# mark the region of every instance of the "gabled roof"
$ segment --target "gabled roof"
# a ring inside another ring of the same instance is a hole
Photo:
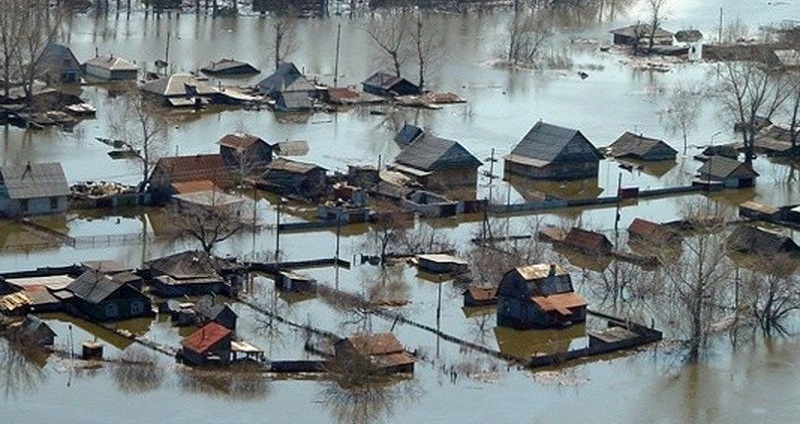
[[[4,185],[10,199],[25,199],[62,196],[69,195],[69,187],[63,170],[60,163],[50,163],[32,164],[26,165],[8,165],[0,168],[0,184]]]
[[[408,145],[415,141],[419,136],[423,134],[423,130],[419,127],[409,124],[404,124],[403,128],[398,132],[394,138],[394,141],[402,145]]]
[[[627,230],[630,234],[649,241],[661,242],[662,243],[668,241],[671,235],[669,230],[657,223],[639,218],[635,218],[628,227]]]
[[[119,281],[108,275],[97,271],[87,270],[66,287],[66,290],[88,303],[97,304],[101,303],[112,295],[118,290],[126,285],[126,283]]]
[[[58,335],[43,321],[34,315],[28,314],[22,324],[22,330],[29,334],[45,334],[54,337]]]
[[[104,56],[96,57],[86,62],[86,65],[90,65],[105,69],[112,71],[138,71],[139,69],[136,65],[129,61],[122,58],[111,55],[109,56]]]
[[[235,312],[225,303],[221,301],[215,302],[211,296],[203,296],[196,302],[195,309],[201,316],[211,320],[216,320],[223,312],[228,311],[236,316]]]
[[[232,331],[214,322],[210,322],[181,341],[182,346],[195,352],[201,354],[205,353],[216,344],[223,340],[226,337],[230,336]]]
[[[283,91],[278,96],[280,103],[288,110],[305,110],[310,109],[314,106],[311,100],[306,89],[301,91]]]
[[[438,137],[426,133],[400,152],[395,159],[396,163],[425,171],[432,171],[444,169],[461,168],[476,168],[481,165],[481,161],[464,148],[461,144],[455,141]]]
[[[527,160],[542,164],[556,163],[587,162],[599,161],[602,157],[600,153],[583,135],[580,131],[549,124],[540,121],[535,124],[506,158],[515,161],[520,158],[523,163]]]
[[[738,161],[724,156],[714,155],[699,168],[698,173],[705,175],[709,175],[714,178],[720,179],[735,178],[753,178],[759,175],[750,167],[744,163]]]
[[[315,90],[315,86],[308,81],[292,62],[282,62],[273,73],[257,84],[260,91],[266,94],[272,94],[276,92],[303,91],[311,91]]]
[[[165,78],[161,78],[147,82],[141,86],[141,90],[150,93],[167,97],[193,97],[194,95],[207,96],[219,93],[217,89],[210,85],[205,81],[193,75],[192,74],[174,74]]]
[[[642,24],[636,24],[616,29],[610,31],[612,34],[633,37],[638,35],[641,37],[649,37],[652,27],[648,24],[644,23]],[[657,26],[654,36],[655,38],[672,37],[673,33],[665,30]]]
[[[556,276],[568,275],[568,272],[561,266],[557,264],[546,264],[534,264],[525,266],[517,267],[514,269],[521,277],[527,281],[539,280],[548,277],[552,268],[554,271]]]
[[[228,188],[231,184],[227,166],[220,154],[201,154],[203,155],[166,157],[159,159],[154,168],[153,173],[157,171],[166,173],[170,177],[170,183],[207,180],[213,182],[223,189]]]
[[[73,67],[77,69],[80,65],[77,59],[69,47],[61,44],[53,43],[49,43],[43,50],[37,62],[37,69],[46,71],[48,67],[55,67],[59,69]]]
[[[609,155],[616,158],[623,157],[628,157],[641,158],[646,156],[655,148],[665,149],[669,151],[673,154],[677,154],[677,151],[662,140],[646,137],[642,135],[637,135],[630,132],[625,132],[615,141],[608,147]]]
[[[353,346],[358,353],[367,356],[386,355],[396,353],[404,352],[405,349],[393,333],[377,333],[371,334],[364,333],[351,336],[347,339]]]
[[[739,225],[731,234],[727,240],[728,247],[734,250],[761,255],[770,256],[782,253],[791,253],[800,251],[800,247],[789,237],[777,232],[771,231],[763,228],[747,225]]]
[[[363,82],[363,84],[379,87],[386,89],[390,88],[397,83],[404,79],[381,71],[378,71],[371,75],[368,79]]]
[[[315,164],[295,161],[284,158],[277,158],[269,163],[266,167],[265,177],[272,171],[280,171],[301,174],[305,174],[315,170],[321,170],[326,171],[325,169]]]
[[[226,261],[219,259],[199,250],[191,250],[152,260],[147,263],[150,269],[170,276],[179,279],[184,279],[211,276],[218,276],[218,270],[231,266]]]
[[[605,235],[595,232],[582,229],[574,226],[567,234],[563,242],[568,245],[594,251],[600,251],[612,245],[611,243]]]
[[[218,73],[238,73],[240,74],[249,73],[256,74],[261,72],[249,63],[232,59],[224,58],[218,61],[213,62],[208,66],[201,68],[202,72],[211,74]]]
[[[227,134],[218,140],[218,145],[238,150],[244,150],[264,140],[254,135],[236,132],[238,133]]]

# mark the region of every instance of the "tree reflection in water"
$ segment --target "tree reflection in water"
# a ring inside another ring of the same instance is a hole
[[[49,355],[48,351],[39,347],[34,343],[26,343],[22,340],[11,339],[7,340],[0,338],[0,384],[3,388],[5,398],[13,397],[21,393],[35,391],[45,379],[45,374],[43,369]]]
[[[342,424],[347,423],[358,424],[383,422],[395,413],[399,401],[405,402],[407,407],[410,401],[416,401],[419,397],[418,385],[412,380],[404,380],[387,378],[356,385],[343,385],[336,380],[324,383],[318,395],[318,399],[328,408],[335,421]]]
[[[271,391],[271,386],[268,379],[263,373],[264,369],[261,365],[250,363],[237,363],[224,368],[194,369],[188,367],[178,371],[178,381],[181,388],[189,392],[232,400],[247,401],[261,400],[267,397]]]
[[[160,387],[164,378],[164,369],[158,362],[154,354],[142,348],[134,348],[126,350],[119,362],[115,364],[111,371],[115,384],[119,390],[125,393],[141,393],[151,391]]]

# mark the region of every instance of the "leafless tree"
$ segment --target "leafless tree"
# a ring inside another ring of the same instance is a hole
[[[247,226],[242,202],[228,202],[219,199],[219,193],[211,192],[209,201],[202,205],[198,204],[186,204],[181,201],[169,207],[168,214],[176,230],[178,237],[187,237],[192,238],[200,242],[202,249],[209,254],[216,245],[235,235]]]
[[[664,21],[664,7],[668,0],[647,0],[647,4],[649,7],[649,17],[650,31],[648,35],[648,52],[653,50],[656,32]]]
[[[157,105],[153,104],[135,85],[131,84],[124,87],[121,99],[122,104],[112,112],[110,126],[115,135],[122,142],[125,147],[131,151],[142,172],[142,179],[138,188],[140,192],[144,192],[148,184],[152,167],[165,152],[166,148],[166,141],[167,123]]]
[[[787,74],[789,95],[788,100],[786,103],[789,117],[789,123],[790,139],[793,146],[797,146],[799,135],[800,137],[800,73]]]
[[[163,383],[164,373],[163,367],[158,364],[157,359],[154,355],[143,348],[133,348],[125,351],[119,361],[115,363],[112,372],[116,386],[125,393],[141,393],[157,389]]]
[[[372,19],[364,26],[364,30],[371,40],[377,45],[381,52],[388,60],[397,77],[401,76],[403,64],[407,61],[408,57],[407,50],[405,46],[406,41],[410,34],[410,14],[404,9],[398,11],[381,15]]]
[[[274,59],[274,64],[275,70],[289,56],[295,52],[298,46],[295,33],[298,17],[297,10],[290,5],[279,9],[273,17],[270,29],[273,37],[270,49]]]
[[[5,95],[8,96],[9,91],[14,75],[12,73],[15,69],[14,63],[17,58],[17,52],[20,47],[20,42],[19,38],[22,31],[19,26],[22,21],[18,18],[24,14],[25,2],[20,0],[5,0],[0,8],[0,49],[2,49],[2,55],[0,59],[3,74],[2,79]]]
[[[664,123],[668,131],[674,134],[679,132],[682,136],[683,142],[683,154],[686,154],[688,149],[688,132],[695,127],[700,113],[701,101],[701,97],[696,91],[683,87],[676,87],[669,99],[668,106],[664,112],[665,121]]]
[[[751,166],[755,153],[755,140],[759,130],[758,124],[762,118],[771,119],[776,112],[782,107],[790,92],[785,77],[768,72],[761,63],[752,61],[728,61],[721,64],[720,81],[717,88],[717,95],[720,100],[723,113],[731,119],[738,126],[741,134],[746,163]]]
[[[413,228],[413,221],[407,212],[395,208],[380,212],[372,225],[372,229],[366,242],[366,248],[374,248],[378,250],[380,254],[380,261],[382,266],[386,266],[388,256],[392,249],[398,249],[401,245],[401,241],[406,238],[405,232],[410,228]]]
[[[415,26],[410,35],[418,67],[418,85],[421,91],[424,89],[426,82],[426,75],[433,62],[441,56],[442,52],[442,44],[441,33],[435,28],[434,23],[430,17],[424,16],[420,10],[415,13],[414,22]]]
[[[13,396],[20,392],[34,389],[45,380],[45,373],[43,369],[49,352],[38,346],[38,344],[19,335],[12,335],[6,340],[0,339],[0,382],[3,388],[3,396],[8,397]]]
[[[743,284],[742,297],[746,303],[746,307],[765,335],[771,335],[776,332],[782,334],[787,334],[783,324],[789,314],[800,309],[800,281],[795,273],[797,268],[796,259],[784,254],[775,256],[758,258],[752,262],[756,269],[747,271]]]
[[[51,7],[47,0],[28,0],[17,18],[19,31],[17,35],[18,46],[15,52],[16,58],[16,65],[20,79],[28,101],[32,100],[34,82],[42,73],[47,73],[48,69],[44,69],[43,55],[48,45],[56,39],[60,28],[63,10],[59,7]]]
[[[266,398],[271,392],[271,386],[267,377],[263,375],[263,369],[260,365],[245,362],[232,365],[223,370],[215,369],[182,369],[178,374],[178,381],[181,389],[194,393],[198,393],[219,398],[233,400],[260,400]]]
[[[513,64],[534,64],[544,46],[552,34],[552,21],[548,16],[545,9],[540,7],[534,8],[528,8],[522,7],[513,17],[509,25],[509,41],[507,55],[507,60]]]

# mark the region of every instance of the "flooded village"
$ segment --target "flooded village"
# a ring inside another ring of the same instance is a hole
[[[248,0],[3,0],[0,21],[0,403],[8,422],[276,421],[360,423],[386,422],[587,421],[682,423],[792,422],[797,420],[800,282],[800,10],[789,2],[641,0],[540,1]]]

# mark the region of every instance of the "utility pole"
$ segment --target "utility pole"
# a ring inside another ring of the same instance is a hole
[[[334,77],[334,88],[338,88],[338,74],[340,50],[341,28],[341,23],[339,22],[337,26],[336,52],[335,60]]]

